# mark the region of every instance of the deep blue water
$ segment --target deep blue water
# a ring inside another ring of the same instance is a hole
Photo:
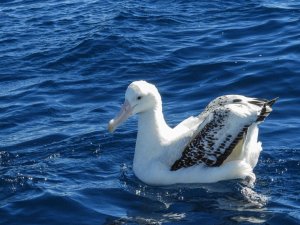
[[[200,1],[100,0],[66,0],[60,1],[24,0],[1,0],[0,8],[0,224],[238,224],[300,224],[300,99],[300,2],[296,0]],[[112,135],[107,132],[107,123],[117,112],[127,86],[131,81],[143,79],[156,84],[162,95],[165,116],[169,124],[173,126],[190,115],[197,115],[213,98],[225,94],[238,94],[266,98],[280,97],[271,114],[261,126],[260,139],[263,143],[263,151],[255,171],[257,180],[254,188],[245,187],[241,181],[228,181],[205,185],[178,185],[167,187],[151,187],[140,182],[133,174],[131,166],[133,157],[137,125],[136,118],[132,118]]]

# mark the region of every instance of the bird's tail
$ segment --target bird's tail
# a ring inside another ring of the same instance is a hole
[[[272,111],[272,110],[271,106],[277,101],[278,97],[276,98],[275,98],[269,101],[265,101],[263,105],[260,113],[256,121],[256,122],[260,122],[264,121],[264,120]]]
[[[280,97],[277,97],[267,102],[266,104],[271,107],[279,98]]]

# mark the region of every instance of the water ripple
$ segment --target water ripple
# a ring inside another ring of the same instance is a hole
[[[255,224],[259,223],[278,224],[297,224],[299,219],[299,134],[299,64],[299,19],[300,5],[296,0],[226,1],[138,1],[134,0],[118,1],[78,1],[35,1],[7,0],[2,2],[0,10],[0,103],[0,180],[1,202],[0,206],[1,224],[53,224],[58,223],[99,224],[149,224],[198,223],[200,219],[204,224]],[[188,116],[199,114],[209,101],[220,95],[233,93],[264,98],[280,97],[270,117],[261,125],[260,136],[264,148],[255,171],[258,179],[253,189],[235,180],[208,185],[161,187],[153,187],[143,184],[134,176],[131,168],[136,136],[136,118],[131,119],[113,135],[107,133],[107,123],[119,109],[123,101],[125,90],[130,81],[144,79],[157,85],[162,95],[165,116],[168,123],[173,126]]]

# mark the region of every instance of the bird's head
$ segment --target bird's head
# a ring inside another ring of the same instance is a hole
[[[108,127],[108,131],[112,132],[123,122],[132,115],[142,113],[151,110],[155,109],[157,107],[161,107],[161,97],[157,89],[154,85],[149,83],[145,81],[135,81],[130,84],[127,89],[125,93],[125,100],[118,115],[113,119],[109,121]]]

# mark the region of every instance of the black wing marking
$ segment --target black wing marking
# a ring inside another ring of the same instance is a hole
[[[207,117],[212,113],[213,118],[207,122],[199,132],[185,148],[180,159],[176,160],[171,168],[172,172],[181,168],[188,167],[198,164],[203,163],[209,166],[220,166],[229,156],[237,145],[247,134],[248,127],[254,123],[263,121],[270,113],[272,111],[271,106],[275,103],[278,98],[273,99],[269,101],[264,99],[257,99],[257,98],[249,100],[248,103],[256,105],[261,107],[260,111],[249,116],[244,117],[237,114],[233,111],[245,110],[249,110],[245,108],[236,109],[238,108],[229,107],[231,102],[235,105],[241,103],[243,104],[234,107],[247,107],[240,99],[236,98],[230,101],[225,96],[221,96],[212,102],[206,109],[204,113],[200,115]]]
[[[229,109],[225,107],[220,108],[212,112],[213,116],[212,120],[206,124],[203,128],[193,139],[186,147],[183,152],[181,158],[179,159],[172,165],[171,170],[174,171],[184,167],[189,167],[198,164],[203,163],[209,166],[220,166],[226,159],[231,153],[240,140],[242,140],[247,131],[248,127],[255,121],[255,119],[249,120],[250,119],[240,118]]]

